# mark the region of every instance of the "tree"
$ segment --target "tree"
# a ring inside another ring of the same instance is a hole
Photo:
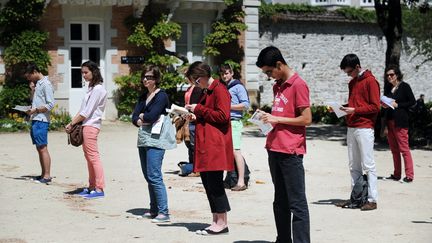
[[[411,8],[403,11],[404,27],[406,35],[412,38],[412,43],[410,43],[409,49],[415,57],[420,55],[426,57],[419,66],[427,62],[432,61],[432,13],[429,3],[425,2],[417,6],[415,3],[411,4]]]
[[[402,48],[402,34],[403,30],[402,25],[402,11],[401,7],[400,0],[375,0],[375,9],[377,17],[377,21],[379,26],[382,30],[387,42],[386,56],[385,61],[385,67],[388,67],[390,65],[394,65],[399,66],[400,57]],[[384,81],[384,94],[390,91],[391,87],[390,82]]]

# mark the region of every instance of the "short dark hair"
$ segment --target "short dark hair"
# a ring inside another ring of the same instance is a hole
[[[287,64],[281,53],[279,49],[273,46],[269,46],[261,50],[257,59],[256,65],[260,68],[264,66],[275,67],[276,67],[276,63],[279,61],[284,64],[287,65]]]
[[[26,64],[24,74],[31,74],[35,72],[41,73],[39,72],[41,72],[39,68],[36,64],[37,63],[31,62],[30,62]]]
[[[227,71],[231,71],[229,72],[234,73],[234,69],[232,68],[230,64],[224,64],[220,65],[219,69],[219,73],[225,73]]]
[[[103,79],[98,66],[95,62],[89,60],[83,63],[82,62],[81,68],[84,67],[86,67],[91,71],[92,75],[92,80],[90,80],[89,85],[89,87],[93,87],[98,84],[103,83]]]
[[[200,61],[196,61],[190,65],[185,75],[188,78],[194,80],[201,77],[206,77],[210,78],[211,76],[211,69],[209,65],[205,63]]]
[[[350,67],[354,69],[358,64],[361,67],[360,61],[357,55],[352,53],[350,54],[345,55],[340,64],[340,69],[344,70],[345,68]]]
[[[151,64],[148,65],[144,66],[142,71],[141,74],[141,79],[142,81],[145,76],[145,75],[147,72],[151,72],[155,79],[155,84],[158,88],[161,82],[161,72],[158,66]]]
[[[389,65],[389,66],[385,68],[385,73],[389,72],[387,71],[393,70],[399,81],[403,81],[403,76],[402,72],[401,72],[399,67],[396,65]]]

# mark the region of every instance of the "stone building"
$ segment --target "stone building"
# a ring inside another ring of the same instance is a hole
[[[260,50],[270,44],[280,48],[289,65],[297,71],[308,83],[310,90],[311,102],[318,105],[330,101],[346,102],[348,97],[348,86],[349,78],[340,70],[339,65],[343,56],[349,53],[354,53],[359,56],[362,66],[372,71],[380,83],[381,91],[384,85],[383,81],[386,45],[386,40],[377,24],[358,23],[342,19],[327,16],[320,19],[302,18],[295,16],[288,16],[276,23],[260,21]],[[428,62],[417,67],[424,60],[423,56],[413,57],[405,48],[401,55],[400,66],[401,70],[404,74],[404,80],[411,85],[416,99],[421,94],[425,94],[426,101],[432,101],[432,73],[432,63]],[[271,104],[272,100],[271,86],[273,82],[267,80],[264,74],[260,74],[259,82],[261,86],[260,105]],[[403,41],[405,47],[409,44],[410,39],[405,37]]]

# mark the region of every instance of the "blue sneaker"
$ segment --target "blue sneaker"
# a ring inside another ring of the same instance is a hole
[[[79,196],[84,196],[89,194],[90,192],[88,188],[83,188],[83,190],[79,193],[75,194]]]
[[[104,193],[103,191],[99,192],[95,190],[91,190],[88,194],[83,196],[83,198],[88,199],[93,199],[102,198],[104,197]]]
[[[163,223],[170,222],[170,218],[169,215],[159,214],[159,215],[152,219],[151,222],[154,223]]]
[[[50,182],[51,184],[52,178],[43,178],[43,177],[34,181],[37,183],[39,183],[49,185]]]

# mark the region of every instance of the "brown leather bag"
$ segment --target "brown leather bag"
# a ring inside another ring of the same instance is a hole
[[[68,134],[68,144],[70,144],[76,147],[79,147],[83,142],[83,131],[82,122],[74,125],[71,130]]]

